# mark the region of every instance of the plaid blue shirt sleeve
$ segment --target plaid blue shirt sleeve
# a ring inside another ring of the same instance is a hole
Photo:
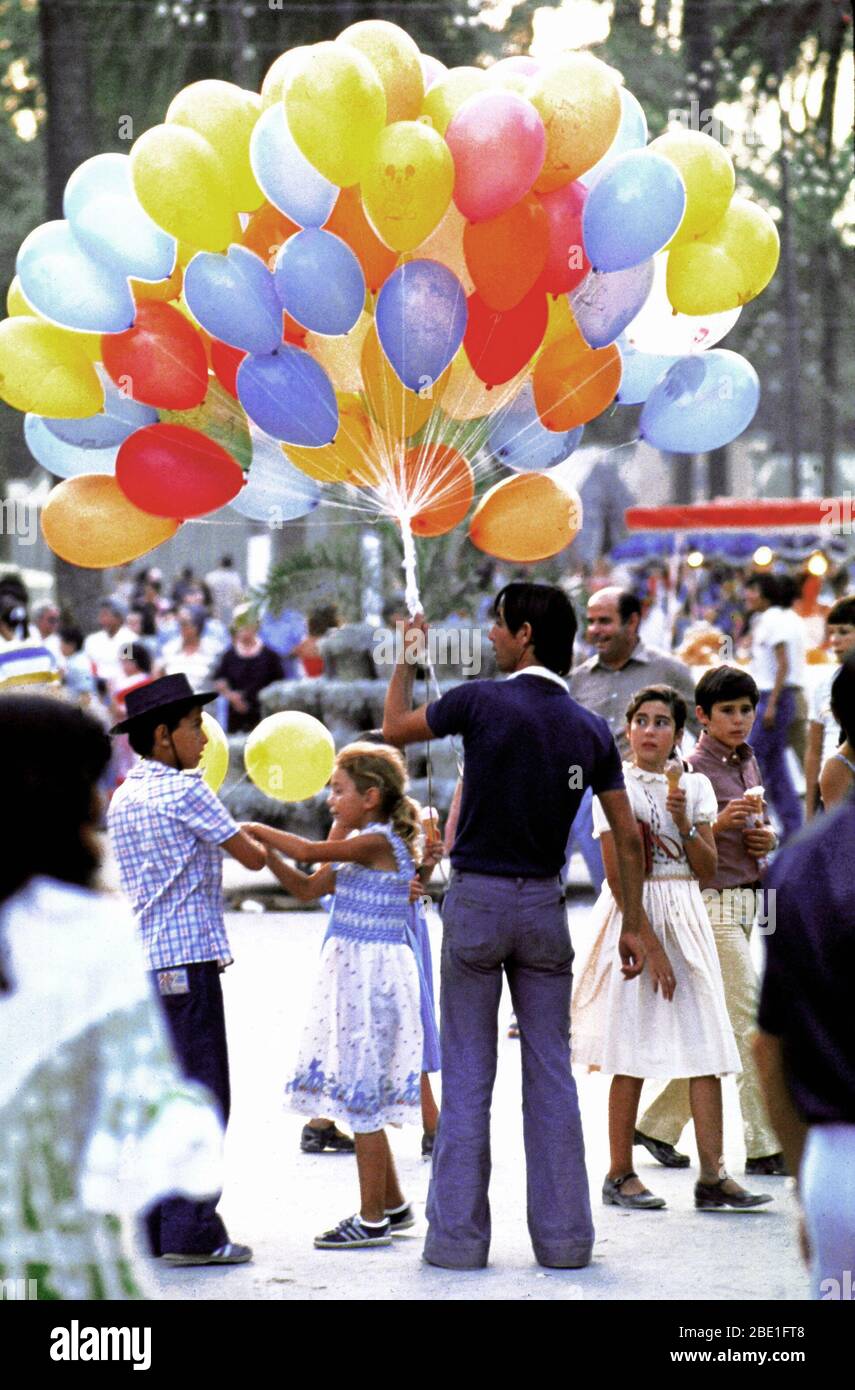
[[[178,810],[182,821],[198,839],[206,843],[220,845],[240,831],[240,827],[226,810],[216,795],[200,777],[187,778],[188,786],[183,796]]]

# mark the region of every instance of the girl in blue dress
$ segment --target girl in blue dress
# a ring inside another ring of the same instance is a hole
[[[419,968],[411,942],[410,884],[419,860],[420,825],[417,806],[406,794],[407,778],[402,756],[392,748],[356,742],[337,756],[330,787],[330,810],[347,839],[314,842],[258,824],[252,828],[262,842],[298,861],[320,864],[312,874],[304,874],[270,853],[269,862],[281,884],[297,899],[313,900],[333,891],[334,903],[321,955],[320,969],[297,1062],[286,1087],[293,1108],[312,1117],[320,1113],[346,1122],[354,1132],[361,1199],[360,1211],[314,1239],[317,1248],[334,1249],[390,1244],[392,1234],[412,1227],[415,1217],[401,1192],[384,1126],[421,1121],[420,1084],[424,1039]]]

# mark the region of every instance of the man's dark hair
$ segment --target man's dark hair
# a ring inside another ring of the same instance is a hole
[[[89,838],[80,833],[98,818],[94,791],[110,759],[110,739],[96,720],[80,708],[52,697],[13,693],[0,696],[0,752],[6,785],[13,791],[15,814],[9,817],[0,865],[0,902],[4,902],[37,874],[84,887],[90,883],[99,862]]]
[[[220,561],[221,567],[227,569],[233,567],[233,559],[231,555],[223,555]]]
[[[843,663],[831,686],[830,704],[832,713],[851,746],[855,747],[855,653],[850,653]]]
[[[122,659],[132,661],[143,674],[150,674],[152,667],[152,657],[147,647],[141,642],[133,641],[122,646]]]
[[[855,625],[855,595],[846,594],[834,602],[830,608],[826,617],[826,624],[839,625]]]
[[[656,701],[666,704],[670,708],[675,724],[675,734],[681,733],[685,725],[688,712],[686,703],[682,695],[672,687],[662,684],[646,686],[634,695],[626,710],[626,721],[628,725],[644,703]]]
[[[717,703],[735,700],[741,698],[748,698],[755,709],[759,700],[759,690],[752,676],[746,671],[734,666],[720,665],[705,672],[698,682],[695,691],[695,700],[707,716],[711,716],[713,707]]]
[[[780,592],[779,577],[767,572],[751,574],[746,582],[745,588],[755,588],[770,605],[778,605]]]
[[[559,588],[549,584],[524,581],[512,581],[499,592],[493,604],[493,612],[498,617],[500,608],[509,631],[515,634],[526,621],[530,624],[532,631],[532,645],[537,662],[559,675],[565,675],[570,669],[577,624],[575,613],[570,598]]]
[[[84,635],[82,630],[78,626],[72,625],[62,625],[59,630],[59,637],[61,642],[74,647],[75,651],[79,651],[83,648],[84,642]]]
[[[150,757],[153,751],[155,730],[161,725],[165,725],[170,733],[174,732],[182,720],[196,706],[192,703],[166,706],[134,721],[128,732],[128,739],[131,747],[140,757]]]
[[[633,615],[641,616],[642,609],[641,600],[637,594],[628,590],[622,590],[619,594],[617,600],[617,609],[621,625],[625,625]]]

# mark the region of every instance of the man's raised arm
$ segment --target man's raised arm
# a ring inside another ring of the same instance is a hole
[[[426,716],[426,705],[414,711],[412,706],[415,666],[405,661],[396,661],[387,691],[384,708],[383,729],[384,736],[391,745],[402,746],[409,743],[427,741],[434,737]],[[414,629],[426,633],[426,624],[423,615],[418,615],[406,627],[403,647],[407,650],[406,637]]]

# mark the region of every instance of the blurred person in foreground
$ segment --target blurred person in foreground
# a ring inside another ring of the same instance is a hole
[[[797,1175],[814,1299],[851,1299],[855,1254],[855,1031],[852,1024],[852,999],[855,988],[855,911],[851,867],[855,857],[855,798],[850,794],[834,812],[817,820],[785,848],[767,873],[767,914],[774,913],[775,931],[767,937],[767,958],[760,999],[755,1055],[772,1123],[780,1137],[790,1171]],[[843,730],[850,744],[855,744],[855,655],[848,656],[834,685]]]
[[[7,826],[0,878],[0,1029],[7,1040],[0,1077],[0,1186],[6,1195],[0,1231],[0,1280],[34,1282],[37,1299],[137,1299],[145,1297],[144,1266],[135,1258],[133,1217],[160,1195],[177,1190],[201,1199],[220,1185],[222,1129],[204,1089],[181,1080],[147,981],[130,914],[122,902],[91,889],[99,863],[97,784],[110,758],[109,740],[101,727],[81,709],[43,695],[0,695],[0,751],[9,786],[15,787],[16,813]]]

